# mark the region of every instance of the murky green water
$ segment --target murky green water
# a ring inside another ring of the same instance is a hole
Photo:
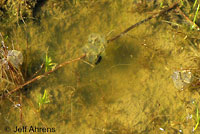
[[[33,126],[42,127],[55,128],[56,132],[51,132],[58,134],[136,134],[144,133],[148,134],[163,133],[178,133],[182,131],[187,134],[192,133],[192,129],[195,125],[194,119],[189,119],[189,115],[195,114],[195,106],[190,102],[195,99],[198,101],[199,94],[188,90],[180,91],[175,88],[172,81],[171,76],[176,69],[198,67],[197,62],[191,59],[197,52],[192,50],[182,34],[173,31],[172,26],[159,19],[154,19],[132,30],[126,35],[108,44],[106,51],[106,55],[99,64],[92,68],[91,66],[80,61],[72,63],[66,66],[52,74],[29,85],[24,93],[22,106],[22,123],[19,109],[14,107],[12,103],[8,102],[2,103],[0,114],[2,129],[0,133],[4,133],[3,127],[8,126],[14,131],[17,126],[23,125],[28,127]],[[16,49],[22,51],[25,58],[24,60],[23,71],[27,74],[26,78],[29,79],[40,67],[45,56],[47,49],[49,55],[55,63],[61,63],[67,60],[79,57],[81,49],[87,41],[88,35],[92,33],[98,33],[106,35],[111,32],[106,38],[109,39],[122,31],[131,25],[151,15],[150,11],[142,13],[134,11],[136,4],[130,0],[124,1],[114,1],[105,0],[101,1],[95,1],[73,7],[58,6],[53,2],[46,2],[37,13],[35,17],[40,16],[33,22],[26,22],[26,25],[22,24],[16,28],[11,29],[7,43],[13,41]],[[50,103],[44,104],[40,110],[38,110],[38,96],[43,94],[45,88],[50,96]],[[169,15],[173,16],[173,12]],[[65,3],[60,2],[61,5]]]

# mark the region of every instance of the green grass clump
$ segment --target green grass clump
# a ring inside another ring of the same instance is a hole
[[[48,56],[48,52],[46,53],[45,62],[45,72],[47,72],[54,69],[55,68],[57,64],[56,63],[52,63],[52,61],[51,57]]]
[[[194,23],[191,28],[194,29],[196,25],[195,24],[197,17],[199,11],[200,5],[198,4],[195,14],[194,18],[193,19],[193,23]]]
[[[198,128],[200,121],[200,117],[198,105],[194,102],[193,104],[197,105],[196,106],[196,111],[195,115],[192,116],[196,123],[196,124],[193,130],[194,131]]]
[[[44,93],[42,97],[39,97],[39,101],[38,102],[39,108],[44,104],[50,103],[50,100],[46,90],[45,88]]]

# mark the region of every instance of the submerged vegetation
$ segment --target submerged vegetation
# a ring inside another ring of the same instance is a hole
[[[200,28],[200,1],[181,0],[177,2],[170,1],[136,0],[125,1],[121,0],[107,1],[109,0],[98,1],[72,0],[60,1],[52,0],[54,1],[26,0],[24,1],[4,0],[0,4],[0,28],[1,32],[0,65],[0,116],[7,115],[1,118],[3,123],[11,125],[15,124],[26,125],[41,124],[46,127],[49,125],[55,125],[57,133],[75,133],[120,134],[159,133],[163,132],[170,133],[198,133],[200,120],[198,104],[200,100],[200,55],[199,51],[200,47],[200,37],[199,32]],[[114,32],[109,39],[105,38],[104,34],[113,30]],[[93,68],[80,62],[75,64],[76,61],[82,61],[92,66]],[[193,105],[191,102],[195,97],[197,104]],[[31,122],[29,118],[34,119],[36,116],[38,120]],[[174,85],[170,84],[173,79]],[[0,133],[4,132],[0,128]],[[65,69],[65,65],[70,65],[66,68]]]
[[[198,105],[196,105],[196,112],[194,116],[193,115],[195,122],[196,120],[196,124],[194,128],[194,131],[198,128],[200,121],[199,113],[200,115]]]
[[[38,104],[39,108],[43,105],[51,102],[50,101],[50,100],[46,90],[45,88],[44,93],[42,96],[39,96]]]
[[[52,61],[51,57],[48,56],[48,52],[46,53],[45,62],[45,72],[47,72],[51,70],[55,69],[55,68],[57,64],[56,63],[52,63]]]
[[[32,18],[32,16],[34,9],[35,8],[38,1],[36,0],[1,0],[0,5],[0,21],[3,22],[4,26],[6,25],[6,24],[11,26],[12,25],[17,23],[18,25],[21,22],[25,23],[25,21]]]
[[[21,52],[16,50],[8,50],[7,46],[6,45],[3,40],[1,33],[0,32],[0,37],[2,38],[1,42],[1,46],[0,53],[1,51],[0,60],[0,79],[1,91],[3,90],[4,92],[9,90],[10,88],[15,86],[18,85],[22,84],[24,81],[24,79],[20,69],[20,65],[22,65],[23,61],[23,56]]]

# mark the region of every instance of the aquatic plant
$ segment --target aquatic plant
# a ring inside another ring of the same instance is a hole
[[[10,93],[12,93],[16,91],[18,91],[18,89],[23,87],[24,85],[28,85],[30,83],[35,82],[33,81],[38,80],[43,77],[46,76],[52,72],[53,72],[59,68],[62,67],[67,64],[73,62],[67,61],[63,64],[61,62],[61,64],[57,66],[53,66],[52,62],[52,58],[47,55],[49,54],[46,54],[45,61],[45,73],[42,75],[37,76],[35,77],[31,77],[34,79],[32,79],[29,81],[28,81],[22,85],[21,85],[15,90]],[[46,90],[44,90],[44,95],[43,93],[39,99],[38,104],[40,108],[43,104],[46,104],[50,102],[47,98],[48,98],[48,95]],[[100,127],[101,131],[105,133],[118,133],[114,130],[116,129],[112,129],[112,125],[110,126]],[[187,79],[182,79],[185,74],[178,74],[178,78],[181,78],[176,81],[181,82],[179,83],[183,84],[188,82]],[[91,59],[87,58],[93,63],[98,63],[99,59],[97,56],[100,56],[95,53],[93,58],[93,55]],[[112,41],[119,37],[122,35],[123,35],[129,31],[129,29],[131,29],[134,27],[130,27],[130,28],[126,30],[120,35],[115,38],[113,38],[113,40],[108,40],[111,41]],[[136,23],[138,24],[133,26],[137,26],[150,19],[156,16],[152,16],[152,17],[140,22],[141,23]],[[104,53],[104,46],[102,46],[103,49],[97,49],[101,51],[96,51],[99,55],[99,52],[101,57],[102,55],[101,56],[103,50]],[[71,104],[71,112],[72,114],[73,104],[73,99],[72,97]],[[88,55],[85,56],[91,55],[93,54],[88,52],[90,51],[88,50],[84,53],[88,54]],[[94,43],[91,43],[92,44],[88,46],[90,47],[93,48]],[[116,130],[119,131],[118,126],[117,125]],[[76,61],[80,60],[82,58],[78,58]],[[125,129],[122,129],[122,133],[124,130]],[[99,46],[102,44],[98,44]],[[154,119],[157,120],[157,118]],[[84,57],[84,55],[82,56]],[[190,75],[189,73],[188,75]],[[189,77],[185,77],[187,78]],[[85,57],[86,58],[88,57]]]
[[[21,52],[16,50],[8,50],[8,48],[5,44],[3,40],[3,37],[0,32],[1,41],[0,56],[0,81],[1,89],[8,90],[11,84],[12,85],[17,86],[23,83],[24,81],[23,76],[20,69],[20,65],[22,65],[23,61],[23,56]]]
[[[51,57],[48,56],[48,52],[46,53],[45,62],[45,72],[47,72],[54,69],[55,68],[57,64],[56,63],[52,63],[52,61]]]
[[[179,2],[176,2],[169,7],[163,10],[136,23],[127,28],[123,31],[112,38],[107,40],[106,40],[102,37],[98,35],[96,35],[88,36],[92,38],[88,40],[88,44],[89,43],[87,48],[89,48],[90,49],[85,49],[86,51],[80,56],[79,57],[69,61],[64,62],[56,66],[56,64],[54,63],[52,63],[52,59],[46,53],[45,66],[45,73],[41,75],[39,75],[24,83],[9,92],[9,94],[11,94],[21,89],[25,86],[52,73],[58,69],[61,68],[67,64],[84,59],[85,58],[89,60],[89,62],[91,62],[95,64],[99,63],[102,57],[105,50],[104,44],[109,43],[121,37],[127,33],[134,28],[154,18],[156,18],[165,14],[169,12],[179,6],[178,3]],[[91,45],[97,45],[97,47],[93,46]],[[6,97],[8,95],[7,93]]]
[[[45,88],[43,95],[41,96],[39,96],[38,104],[39,108],[44,104],[50,103],[50,100],[46,90]]]
[[[33,17],[32,14],[33,14],[33,10],[35,7],[37,3],[37,0],[26,1],[22,0],[4,0],[0,2],[0,18],[1,22],[6,22],[6,26],[11,25],[15,23],[19,24],[20,20],[21,21],[25,24],[25,19]]]
[[[194,19],[193,17],[193,22],[194,24],[190,27],[193,29],[194,29],[196,25],[195,26],[196,22],[195,24],[199,10],[200,6],[200,4],[198,4],[195,14]]]
[[[193,129],[194,132],[198,127],[200,122],[200,115],[198,106],[195,102],[194,104],[196,105],[196,114],[192,116],[196,123],[195,127]]]

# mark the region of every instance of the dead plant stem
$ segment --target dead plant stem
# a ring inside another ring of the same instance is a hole
[[[7,94],[5,94],[5,97],[12,94],[13,93],[19,90],[25,86],[31,83],[44,77],[52,73],[66,65],[71,63],[74,62],[78,61],[85,57],[86,55],[85,54],[75,59],[64,62],[60,64],[54,69],[41,75],[37,76],[34,78],[28,81],[21,85],[20,85],[14,89],[12,90]]]

